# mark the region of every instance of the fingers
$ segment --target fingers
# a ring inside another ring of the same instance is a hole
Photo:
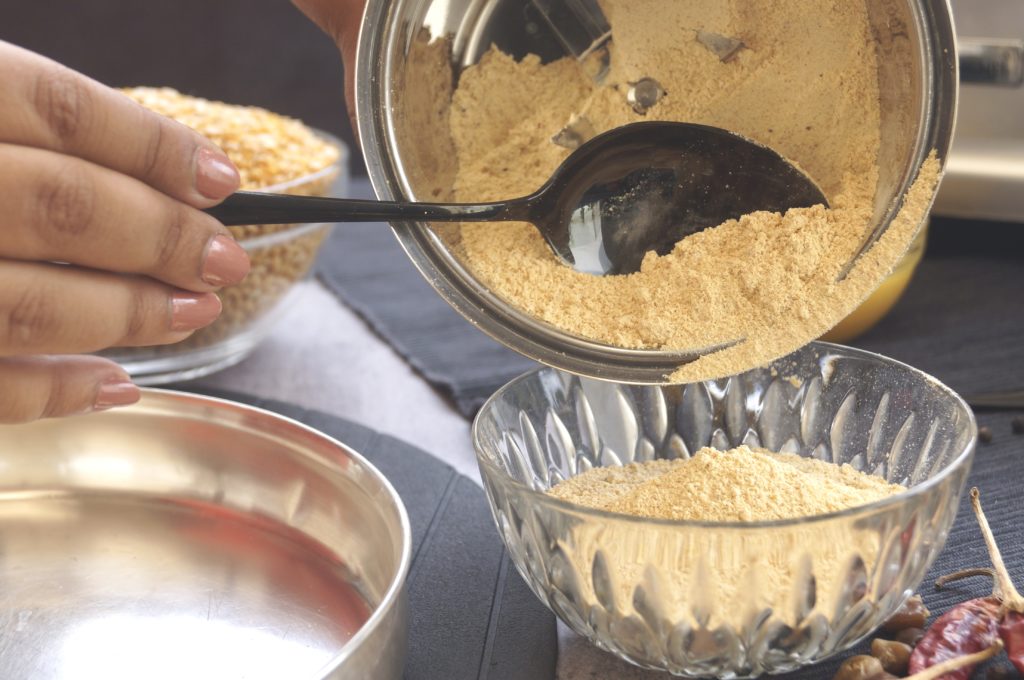
[[[177,342],[216,319],[221,310],[220,301],[215,294],[184,292],[145,277],[124,276],[54,264],[33,264],[0,260],[0,357],[35,354],[87,353],[114,346],[148,346]]]
[[[0,99],[0,142],[36,147],[75,156],[131,176],[172,197],[195,207],[205,208],[215,204],[237,189],[240,181],[238,173],[225,154],[215,145],[187,127],[147,110],[119,93],[41,56],[0,41],[0,63],[4,63],[4,84]]]
[[[357,45],[361,22],[366,4],[366,0],[293,0],[294,5],[334,39],[341,53],[344,64],[345,82],[345,99],[353,131],[357,131],[355,99],[355,73]]]
[[[0,258],[65,262],[108,271],[143,274],[187,290],[202,292],[240,282],[249,270],[249,257],[214,218],[171,198],[130,177],[81,160],[38,149],[0,144]]]
[[[0,359],[0,424],[22,423],[42,418],[81,414],[131,404],[139,399],[140,391],[118,365],[108,360],[97,357],[75,356],[38,356]]]

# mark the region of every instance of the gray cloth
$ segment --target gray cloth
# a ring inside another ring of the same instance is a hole
[[[503,550],[482,488],[438,459],[406,443],[347,420],[282,403],[218,391],[217,395],[248,403],[291,417],[335,438],[362,454],[387,477],[404,501],[409,517],[413,540],[411,565],[408,578],[409,618],[408,656],[405,675],[406,680],[529,680],[554,677],[557,648],[555,618],[530,591]]]
[[[944,220],[933,225],[928,253],[902,300],[882,322],[853,344],[905,362],[933,375],[964,395],[991,390],[1024,389],[1024,226]]]

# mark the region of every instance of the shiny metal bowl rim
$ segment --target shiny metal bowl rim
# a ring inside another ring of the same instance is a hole
[[[396,605],[404,590],[411,562],[412,537],[408,515],[405,506],[397,492],[388,479],[369,461],[357,451],[339,440],[294,419],[263,408],[241,403],[224,398],[159,388],[143,388],[141,393],[190,404],[206,405],[212,408],[256,415],[263,420],[275,421],[303,431],[326,444],[331,448],[339,450],[362,467],[387,493],[389,499],[399,513],[402,549],[395,575],[380,602],[372,606],[373,612],[354,635],[346,641],[340,651],[318,671],[318,677],[326,678],[346,661],[379,626],[381,621]],[[318,460],[333,470],[335,466],[328,460]]]
[[[667,350],[623,348],[574,335],[516,308],[483,286],[446,247],[438,249],[435,236],[426,222],[392,222],[392,230],[409,259],[436,292],[474,327],[505,346],[540,363],[590,378],[634,384],[669,384],[669,376],[681,365],[693,360],[695,351],[715,351],[716,345],[701,349]],[[386,111],[392,108],[394,83],[385,81],[381,72],[395,57],[384,51],[384,32],[394,20],[396,0],[380,0],[366,4],[358,37],[354,76],[357,132],[369,178],[377,196],[383,199],[408,200],[408,181],[388,152],[397,145],[395,131],[388,121]],[[926,102],[920,114],[920,126],[913,156],[916,172],[933,149],[945,163],[957,117],[959,84],[958,55],[950,0],[903,0],[911,5],[924,30],[920,47]],[[894,202],[901,206],[914,175]]]
[[[559,371],[551,367],[538,367],[515,378],[502,387],[482,405],[472,425],[472,437],[478,463],[483,477],[498,477],[502,482],[512,486],[538,503],[547,504],[563,512],[591,518],[646,525],[723,530],[737,530],[781,528],[812,525],[886,509],[928,493],[946,478],[971,461],[977,442],[977,426],[973,411],[959,394],[932,376],[905,363],[874,352],[832,343],[816,341],[805,346],[814,350],[824,352],[837,352],[845,356],[875,361],[910,373],[930,384],[948,397],[966,415],[970,438],[957,457],[936,474],[918,484],[898,493],[873,502],[823,514],[784,519],[753,521],[698,521],[644,517],[582,506],[534,489],[510,476],[505,470],[490,460],[482,452],[479,429],[485,412],[505,394],[538,374]]]

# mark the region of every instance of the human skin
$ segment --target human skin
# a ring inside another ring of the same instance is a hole
[[[338,46],[345,68],[345,98],[352,129],[356,130],[355,115],[355,75],[356,51],[361,20],[367,0],[293,0],[293,4],[330,36]]]
[[[112,347],[171,344],[182,340],[220,316],[219,288],[240,282],[249,270],[249,258],[224,227],[203,212],[238,189],[239,174],[222,150],[190,129],[142,108],[114,90],[36,54],[0,41],[0,68],[6,75],[0,102],[0,424],[91,412],[135,403],[141,394],[125,371],[112,361],[84,354]],[[295,0],[295,4],[337,42],[346,66],[345,91],[349,112],[353,112],[355,48],[365,0]]]
[[[9,423],[107,408],[136,401],[140,393],[120,367],[104,359],[77,355],[116,346],[160,345],[180,341],[215,319],[221,312],[216,290],[239,281],[248,273],[249,259],[222,225],[200,211],[222,200],[239,186],[238,172],[219,148],[184,126],[147,111],[115,91],[40,56],[6,43],[0,43],[0,69],[4,74],[0,106],[0,422]]]

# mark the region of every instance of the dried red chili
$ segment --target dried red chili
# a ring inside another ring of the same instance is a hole
[[[1008,657],[1014,667],[1020,672],[1024,672],[1024,617],[1020,612],[1010,611],[1005,615],[1003,620],[1000,624],[1000,635],[1007,650]]]
[[[999,638],[999,623],[1001,604],[995,597],[973,599],[955,606],[937,619],[927,630],[925,634],[915,647],[910,659],[908,669],[911,675],[945,661],[988,648]],[[949,674],[945,680],[968,680],[973,670],[973,666],[967,666]]]
[[[969,675],[971,669],[995,656],[1002,650],[1004,646],[1001,640],[997,638],[991,646],[974,653],[951,659],[936,664],[926,669],[907,676],[904,680],[946,680],[957,677],[966,670]],[[889,680],[897,677],[887,673],[884,673],[868,680]]]
[[[909,669],[912,674],[947,660],[988,647],[994,642],[1001,639],[1014,666],[1024,672],[1024,601],[1010,579],[982,508],[977,487],[971,491],[972,506],[987,546],[994,569],[971,569],[939,579],[936,584],[939,588],[950,580],[981,574],[991,575],[995,581],[993,593],[990,597],[973,599],[955,606],[933,623],[916,646],[910,660]],[[967,680],[973,670],[974,665],[967,665],[945,676],[946,680]]]
[[[999,627],[999,634],[1005,645],[1009,659],[1017,670],[1024,672],[1024,599],[1016,589],[1010,577],[993,534],[981,506],[979,493],[976,487],[971,489],[972,505],[987,546],[995,577],[994,596],[1002,601],[1002,616]]]

